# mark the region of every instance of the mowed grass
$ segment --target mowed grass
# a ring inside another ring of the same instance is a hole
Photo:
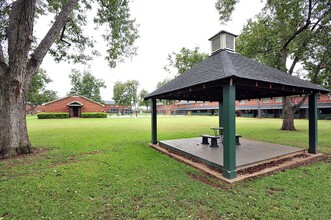
[[[172,159],[148,147],[150,140],[150,118],[67,119],[59,120],[39,120],[34,117],[28,117],[29,136],[33,146],[46,151],[34,156],[0,161],[0,219],[331,219],[331,159],[325,161],[246,181],[233,185],[229,185],[216,180],[186,165]],[[292,132],[280,131],[281,119],[255,119],[237,118],[237,132],[246,138],[306,148],[308,144],[308,121],[300,120],[295,121],[298,131]],[[217,125],[218,117],[159,117],[158,122],[158,138],[162,140],[198,136],[203,133],[213,132],[208,128]],[[320,152],[331,154],[331,121],[319,121],[319,142]]]

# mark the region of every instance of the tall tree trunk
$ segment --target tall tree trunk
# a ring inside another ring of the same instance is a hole
[[[69,19],[69,15],[79,0],[69,0],[62,9],[52,26],[44,38],[31,55],[31,44],[33,40],[33,30],[36,2],[36,0],[16,0],[12,4],[9,20],[9,25],[7,29],[8,47],[8,62],[5,58],[1,42],[0,43],[0,158],[4,157],[8,157],[31,152],[31,145],[28,136],[26,121],[26,114],[25,110],[27,95],[29,89],[31,85],[31,80],[37,69],[40,65],[47,52]]]
[[[13,80],[1,81],[0,84],[0,116],[1,120],[0,125],[0,157],[8,157],[15,156],[19,154],[31,153],[31,145],[28,136],[26,122],[26,115],[25,108],[27,91],[24,89],[25,85],[19,80]]]
[[[283,100],[283,109],[282,107],[283,115],[283,120],[281,130],[287,130],[292,131],[296,130],[294,126],[294,113],[292,108],[291,99],[290,97],[284,97]],[[278,64],[277,68],[282,71],[287,72],[286,66],[286,62],[288,54],[288,50],[285,46],[280,52],[278,59]]]
[[[258,116],[257,116],[260,120],[262,117],[261,112],[261,108],[260,101],[259,98],[257,102],[258,102]]]
[[[283,121],[282,125],[281,130],[285,130],[294,131],[296,130],[294,124],[294,112],[291,103],[291,99],[290,97],[286,97],[284,98],[283,99]]]
[[[28,86],[31,82],[31,76],[27,75],[28,52],[30,48],[32,40],[35,5],[35,0],[18,0],[13,3],[11,12],[9,18],[10,19],[7,33],[8,39],[8,65],[4,64],[1,72],[0,70],[0,144],[0,157],[7,157],[14,156],[18,154],[27,153],[31,153],[31,145],[29,140],[27,131],[25,107],[27,95]],[[3,60],[3,53],[1,57]]]

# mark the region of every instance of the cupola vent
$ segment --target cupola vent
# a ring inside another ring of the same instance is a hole
[[[230,33],[226,31],[222,30],[208,40],[211,41],[211,52],[212,54],[220,50],[227,50],[233,52],[235,52],[235,39],[237,36],[237,35]]]

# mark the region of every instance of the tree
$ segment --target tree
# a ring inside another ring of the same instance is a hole
[[[151,101],[149,100],[144,100],[144,98],[150,93],[147,90],[143,89],[142,89],[139,94],[139,105],[142,106],[146,106],[147,110],[148,113],[148,109],[151,104]]]
[[[326,84],[328,79],[325,75],[330,75],[330,63],[329,59],[330,55],[330,21],[331,17],[329,0],[293,0],[287,1],[267,0],[263,9],[254,20],[252,18],[244,27],[242,33],[238,38],[236,47],[238,52],[244,55],[255,59],[270,66],[274,67],[289,74],[293,74],[297,64],[301,63],[308,74],[305,77],[316,83],[320,78],[322,84]],[[283,119],[282,130],[295,130],[294,121],[294,114],[306,100],[307,95],[301,102],[295,105],[291,103],[290,97],[283,98]],[[230,1],[224,0],[218,0],[216,7],[219,11],[221,21],[225,22],[229,20],[235,5],[240,0],[234,0]],[[287,62],[291,62],[290,68],[286,66]]]
[[[130,99],[127,99],[126,95],[125,97],[125,92],[126,86],[125,88],[125,83],[121,82],[122,81],[119,81],[115,82],[113,90],[113,99],[117,105],[126,106],[128,106],[130,103]]]
[[[171,73],[172,71],[173,70],[177,72],[176,77],[182,74],[189,69],[193,67],[203,60],[207,58],[208,58],[209,54],[203,53],[199,51],[199,47],[195,47],[194,49],[189,49],[184,47],[177,53],[173,52],[170,54],[168,54],[168,63],[164,68],[167,72]],[[159,88],[163,86],[171,80],[167,78],[157,83],[157,88]],[[168,100],[163,100],[163,105],[168,105],[174,103],[174,101]]]
[[[177,76],[182,74],[183,73],[187,70],[193,67],[198,63],[205,59],[209,56],[208,54],[199,52],[199,47],[195,47],[193,50],[183,47],[180,51],[179,53],[171,52],[173,53],[169,54],[167,59],[169,63],[163,68],[168,72],[171,72],[171,69],[175,69],[177,72]]]
[[[57,94],[55,91],[49,90],[46,89],[46,85],[52,81],[43,69],[39,68],[36,74],[32,77],[31,88],[29,93],[28,94],[27,104],[30,106],[31,110],[31,114],[33,114],[34,109],[39,105],[43,103],[48,102],[54,100],[58,98]]]
[[[134,106],[135,110],[136,118],[137,116],[137,111],[136,107],[138,100],[137,92],[139,84],[139,82],[135,80],[128,80],[126,83],[126,91],[128,95],[129,98],[131,98],[131,105]],[[131,112],[132,114],[132,111]]]
[[[123,106],[127,106],[134,105],[136,104],[138,99],[137,96],[137,91],[139,84],[139,82],[135,80],[129,80],[125,82],[118,81],[116,82],[115,83],[113,91],[113,98],[116,104]]]
[[[92,75],[89,71],[85,70],[84,70],[82,74],[79,70],[73,69],[69,77],[71,79],[71,83],[72,87],[69,92],[69,94],[76,94],[81,95],[85,97],[100,103],[103,103],[103,101],[100,94],[100,89],[102,88],[106,88],[106,85],[103,79],[98,79]]]
[[[171,79],[167,78],[163,80],[158,82],[156,86],[157,89],[161,88],[163,86],[169,82],[170,80],[171,82]]]
[[[169,82],[170,81],[172,80],[168,78],[167,78],[163,80],[158,82],[156,86],[157,89],[161,88],[163,86]],[[168,105],[174,103],[174,101],[172,100],[162,100],[163,105]]]
[[[330,33],[331,35],[330,21],[328,25],[323,26],[324,31],[320,31],[317,34],[316,40],[307,46],[307,52],[303,56],[303,65],[304,73],[308,73],[304,77],[329,89],[331,89],[331,59],[330,61],[331,53],[331,40]]]
[[[84,0],[48,1],[26,0],[5,0],[0,2],[0,116],[1,120],[0,127],[0,157],[14,156],[18,154],[31,152],[31,144],[28,137],[26,122],[25,107],[29,90],[34,76],[48,51],[58,62],[64,60],[76,62],[83,62],[92,58],[96,52],[93,48],[95,42],[86,29],[88,21],[87,16],[96,11],[93,21],[107,45],[106,58],[110,67],[115,67],[118,62],[136,53],[136,48],[132,45],[138,36],[134,18],[133,20],[130,15],[129,0],[116,0],[110,1],[102,0],[90,1]],[[34,30],[42,29],[42,26],[37,26],[37,19],[49,20],[50,27],[43,39],[37,39]]]

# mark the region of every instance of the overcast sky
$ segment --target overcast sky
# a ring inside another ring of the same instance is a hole
[[[139,31],[140,38],[135,42],[138,49],[138,55],[128,60],[124,63],[120,63],[115,69],[110,69],[103,57],[96,57],[93,61],[89,63],[92,74],[98,78],[103,79],[108,87],[100,92],[104,100],[112,100],[113,94],[113,86],[116,81],[124,81],[134,79],[140,82],[139,90],[143,88],[151,92],[156,89],[156,83],[164,79],[173,77],[175,73],[170,74],[163,69],[167,62],[167,55],[172,52],[178,52],[183,47],[192,48],[199,46],[202,52],[210,53],[210,45],[209,38],[221,30],[225,30],[235,34],[240,34],[241,30],[247,19],[251,18],[261,10],[262,6],[259,0],[241,1],[238,5],[235,12],[232,17],[232,21],[225,26],[220,24],[215,6],[216,0],[134,0],[131,4],[131,11],[132,15],[140,26]],[[51,57],[46,56],[42,66],[53,81],[48,87],[58,92],[59,97],[63,97],[70,89],[70,80],[68,76],[72,68],[81,69],[85,68],[80,65],[68,64],[64,62],[58,64],[53,61]],[[101,40],[97,43],[99,48],[106,48]]]

